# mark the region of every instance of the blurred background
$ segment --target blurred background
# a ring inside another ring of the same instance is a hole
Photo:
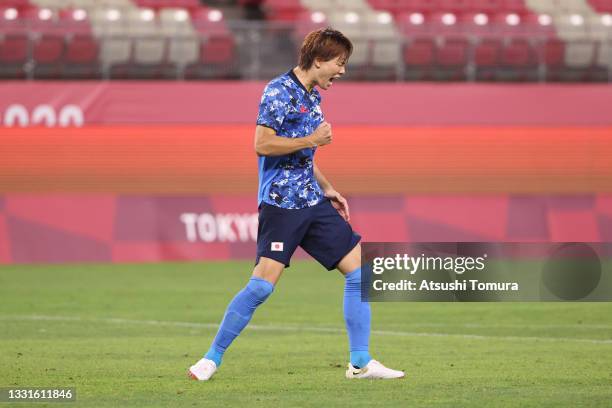
[[[609,81],[612,59],[610,35],[612,28],[612,3],[608,0],[327,0],[117,0],[1,0],[0,5],[0,76],[4,78],[171,79],[268,79],[296,60],[296,50],[307,31],[324,26],[332,26],[346,33],[356,45],[349,74],[354,80],[555,81]]]
[[[252,144],[259,99],[266,81],[295,66],[299,47],[306,32],[327,25],[343,31],[356,45],[345,78],[323,94],[323,112],[334,127],[334,144],[319,149],[317,164],[351,204],[353,225],[367,241],[612,241],[612,89],[609,85],[612,62],[612,0],[411,0],[289,1],[107,0],[0,0],[0,263],[24,263],[252,259],[257,229],[257,166]]]

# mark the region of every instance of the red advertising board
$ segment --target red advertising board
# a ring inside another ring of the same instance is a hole
[[[48,83],[5,82],[0,85],[0,215],[0,263],[252,259],[255,249],[257,217],[256,199],[257,175],[252,132],[263,82],[152,83]],[[324,111],[334,126],[334,141],[317,152],[317,165],[350,201],[353,227],[368,241],[611,241],[612,235],[612,117],[608,111],[612,97],[611,87],[582,85],[369,84],[344,83],[324,95]]]
[[[0,197],[0,263],[109,262],[153,262],[167,260],[203,260],[254,259],[258,209],[252,195],[147,196],[142,195],[92,194],[6,194]],[[353,226],[367,241],[424,242],[447,241],[534,241],[539,242],[562,241],[612,242],[612,194],[584,194],[572,196],[557,196],[491,195],[471,197],[462,195],[421,195],[349,196]]]
[[[354,83],[341,81],[328,92],[322,92],[323,107],[327,120],[336,125],[439,126],[473,125],[552,126],[591,126],[612,125],[609,108],[612,104],[612,87],[595,84],[536,84]],[[2,81],[0,85],[0,123],[6,126],[21,126],[36,125],[55,126],[105,124],[254,124],[264,82],[235,81],[173,82],[154,81],[136,82],[122,81],[46,82]]]

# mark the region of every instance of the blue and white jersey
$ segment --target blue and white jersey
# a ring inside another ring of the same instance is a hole
[[[259,181],[258,204],[265,203],[286,209],[299,209],[313,206],[321,202],[324,198],[323,193],[314,176],[313,161],[316,148],[306,148],[288,155],[271,157],[259,156]],[[304,137],[312,134],[315,130],[324,120],[320,106],[321,96],[315,88],[309,93],[290,69],[290,71],[270,81],[265,88],[260,104],[257,125],[265,126],[275,130],[278,136],[292,138]]]

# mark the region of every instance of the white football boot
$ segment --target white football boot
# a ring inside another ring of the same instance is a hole
[[[202,358],[195,364],[190,367],[188,371],[188,376],[195,380],[204,381],[209,380],[217,370],[217,366],[215,362],[206,358]]]
[[[354,367],[351,363],[348,363],[348,368],[346,372],[346,378],[351,379],[391,379],[404,378],[406,374],[402,371],[394,370],[386,367],[379,362],[373,359],[364,367],[359,369]]]

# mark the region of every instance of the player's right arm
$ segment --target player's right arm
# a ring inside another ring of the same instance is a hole
[[[255,133],[255,150],[258,155],[263,156],[277,156],[289,154],[307,148],[311,148],[325,145],[331,143],[332,139],[331,125],[323,121],[311,135],[299,138],[290,138],[278,136],[275,130],[267,126],[257,125]]]

